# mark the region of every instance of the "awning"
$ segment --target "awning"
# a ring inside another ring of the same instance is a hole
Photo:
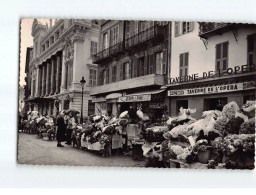
[[[115,99],[116,99],[122,96],[122,94],[120,93],[112,93],[106,96],[106,100]]]
[[[132,93],[125,96],[121,97],[118,98],[118,102],[138,102],[147,101],[151,101],[152,97],[152,95],[161,93],[162,92],[166,90],[164,89],[160,89],[156,90],[153,90],[143,91],[135,93]]]

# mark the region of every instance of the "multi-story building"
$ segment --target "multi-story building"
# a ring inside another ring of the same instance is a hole
[[[45,114],[49,115],[56,114],[59,110],[73,108],[81,111],[81,103],[82,93],[80,81],[83,76],[87,80],[84,92],[84,97],[83,112],[85,116],[94,113],[94,105],[91,100],[90,94],[90,89],[95,83],[95,77],[97,69],[97,65],[92,63],[92,55],[96,53],[99,27],[96,21],[64,19],[55,20],[55,24],[52,26],[52,20],[50,20],[50,25],[43,25],[35,19],[32,26],[33,46],[33,55],[32,59],[29,63],[29,68],[25,71],[29,74],[27,84],[30,90],[30,96],[26,98],[28,103],[29,101],[33,106],[29,109],[38,110],[40,114]]]
[[[151,115],[153,115],[156,109],[163,109],[165,102],[165,92],[161,88],[167,80],[168,62],[169,22],[143,21],[117,21],[109,20],[107,21],[101,21],[100,28],[98,49],[98,53],[94,55],[93,60],[94,63],[98,64],[97,85],[91,89],[91,95],[96,106],[96,113],[100,112],[110,114],[117,115],[121,112],[128,109],[132,106],[134,107],[142,106],[143,111]]]
[[[256,62],[256,25],[248,24],[222,23],[206,23],[184,22],[174,22],[172,25],[171,54],[172,52],[170,67],[170,78],[167,86],[168,90],[169,108],[171,115],[177,115],[180,107],[196,108],[197,112],[193,116],[200,119],[202,111],[216,109],[221,109],[227,102],[235,101],[240,106],[248,100],[255,100],[256,78],[255,66]]]

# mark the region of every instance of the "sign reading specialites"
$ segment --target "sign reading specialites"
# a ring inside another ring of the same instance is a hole
[[[150,101],[151,99],[151,95],[149,94],[145,94],[141,95],[134,95],[119,97],[118,102],[135,102],[146,101]]]
[[[250,81],[246,82],[242,82],[238,83],[230,84],[217,85],[208,87],[192,88],[188,89],[172,90],[168,90],[168,96],[182,96],[199,95],[210,94],[221,93],[230,92],[239,91],[243,90],[256,89],[256,81]]]

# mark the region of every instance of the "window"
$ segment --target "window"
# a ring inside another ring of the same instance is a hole
[[[179,110],[182,106],[183,109],[187,109],[188,107],[188,100],[177,100],[176,103],[176,114],[179,114]]]
[[[139,70],[138,74],[139,76],[143,76],[144,74],[144,57],[145,56],[139,58],[139,69],[137,70]]]
[[[248,50],[247,48],[248,54],[248,65],[256,64],[256,34],[248,36],[247,40]]]
[[[113,66],[112,69],[112,82],[116,82],[117,66]]]
[[[96,86],[96,77],[97,71],[93,69],[90,69],[89,81],[89,85],[92,86]]]
[[[118,29],[118,25],[116,26],[112,29],[112,45],[114,45],[118,43],[119,34]]]
[[[248,100],[249,101],[255,101],[255,95],[247,95],[243,97],[243,104],[246,104]]]
[[[149,69],[149,74],[151,74],[155,73],[155,59],[154,61],[155,57],[152,53],[152,55],[148,55]]]
[[[126,25],[125,32],[126,38],[130,37],[131,21],[130,23],[130,21],[126,21]]]
[[[186,53],[180,54],[180,77],[183,77],[188,75],[188,64],[189,58],[189,54],[188,52]]]
[[[128,79],[130,78],[131,72],[131,67],[129,63],[130,62],[125,62],[127,63],[123,63],[123,80]]]
[[[156,63],[155,61],[156,67],[156,74],[162,74],[163,72],[163,52],[162,51],[160,52],[155,53],[155,57]]]
[[[90,53],[90,57],[91,57],[95,54],[97,53],[97,42],[91,41]]]
[[[106,71],[106,80],[105,78],[106,82],[105,84],[108,84],[109,82],[109,68],[107,68]]]
[[[193,31],[194,27],[194,22],[175,22],[175,28],[174,26],[175,32],[175,36],[177,36],[188,33],[192,31]]]
[[[224,42],[224,43],[217,44],[216,47],[216,71],[225,70],[228,68],[228,42]]]
[[[92,100],[88,100],[88,116],[96,114],[95,113],[95,103],[92,102]]]
[[[108,35],[109,34],[105,33],[103,35],[103,50],[108,48]]]

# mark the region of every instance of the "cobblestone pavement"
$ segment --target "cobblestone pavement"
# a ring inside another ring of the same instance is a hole
[[[65,147],[61,148],[56,146],[56,141],[47,141],[37,138],[37,135],[26,134],[24,133],[19,133],[18,142],[18,162],[22,164],[53,165],[65,165],[88,166],[108,166],[115,167],[113,166],[124,167],[145,167],[145,161],[134,161],[130,155],[120,155],[116,154],[110,157],[101,157],[100,153],[90,151],[86,151],[79,149],[63,144]]]

